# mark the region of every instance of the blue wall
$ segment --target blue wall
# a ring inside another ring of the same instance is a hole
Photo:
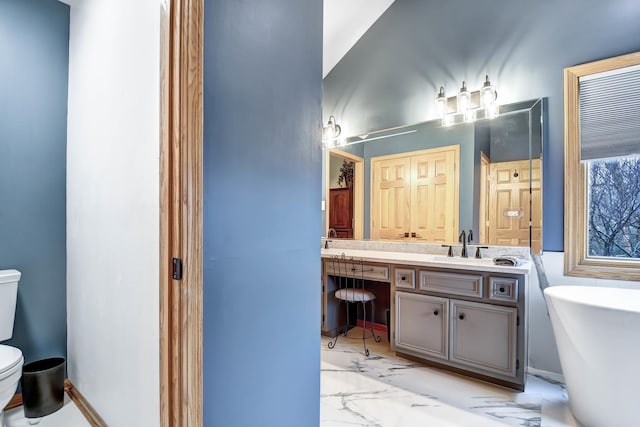
[[[321,176],[322,2],[291,0],[205,0],[204,82],[204,426],[312,426],[319,424],[320,318],[320,200]]]
[[[563,69],[569,66],[640,50],[640,2],[636,0],[582,0],[517,1],[507,0],[448,0],[397,0],[324,79],[323,117],[333,114],[339,123],[349,123],[351,128],[342,130],[347,135],[355,135],[378,129],[423,121],[436,117],[434,100],[440,86],[444,85],[448,96],[455,94],[464,79],[471,90],[479,89],[486,73],[497,86],[500,104],[548,96],[549,137],[544,145],[543,242],[544,250],[563,251],[563,182],[564,178],[563,127]]]
[[[0,269],[16,268],[23,273],[18,290],[18,301],[13,338],[5,343],[22,349],[26,362],[52,356],[66,356],[66,144],[69,27],[69,6],[54,0],[1,0],[0,5]]]

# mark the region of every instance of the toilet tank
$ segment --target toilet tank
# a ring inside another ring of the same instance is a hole
[[[0,342],[12,338],[13,330],[17,296],[17,288],[21,275],[20,271],[14,270],[0,270]]]

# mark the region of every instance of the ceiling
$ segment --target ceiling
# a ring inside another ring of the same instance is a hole
[[[323,79],[351,48],[387,9],[395,0],[324,0],[323,47]]]
[[[323,23],[323,79],[342,58],[387,9],[395,0],[324,0]],[[75,0],[59,0],[72,6]]]

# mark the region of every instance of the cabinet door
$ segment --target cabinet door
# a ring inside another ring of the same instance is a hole
[[[329,224],[330,228],[348,230],[352,228],[352,219],[353,215],[352,202],[352,188],[342,188],[340,189],[330,189],[330,201],[329,208],[330,206]]]
[[[448,356],[448,299],[405,292],[396,292],[396,324],[395,347],[400,350],[408,350],[429,356],[446,360]]]
[[[474,367],[486,371],[515,377],[516,371],[516,350],[517,312],[516,308],[506,307],[456,300],[450,300],[450,310],[450,361]]]

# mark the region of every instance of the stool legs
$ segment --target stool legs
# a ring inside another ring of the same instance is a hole
[[[370,337],[366,336],[367,323],[366,306],[366,302],[362,301],[363,311],[363,333],[362,338],[364,350],[367,357],[369,356],[369,351],[366,346],[366,342],[365,340]],[[381,337],[376,335],[374,331],[373,326],[374,315],[375,311],[374,300],[371,300],[371,320],[369,323],[369,328],[371,332],[371,336],[373,337],[376,342],[381,342]]]
[[[367,323],[367,316],[366,301],[361,301],[363,309],[363,317],[362,338],[364,350],[364,354],[368,357],[370,354],[369,350],[366,345],[366,339],[373,337],[376,342],[380,342],[382,337],[376,334],[372,326],[373,324],[375,309],[374,300],[371,300],[371,319]],[[347,337],[349,326],[349,302],[345,301],[339,301],[339,303],[345,302],[346,308],[346,321],[344,325],[336,327],[336,334],[333,340],[328,343],[328,348],[333,349],[338,339],[341,334]],[[368,323],[371,335],[367,337],[367,325]]]

